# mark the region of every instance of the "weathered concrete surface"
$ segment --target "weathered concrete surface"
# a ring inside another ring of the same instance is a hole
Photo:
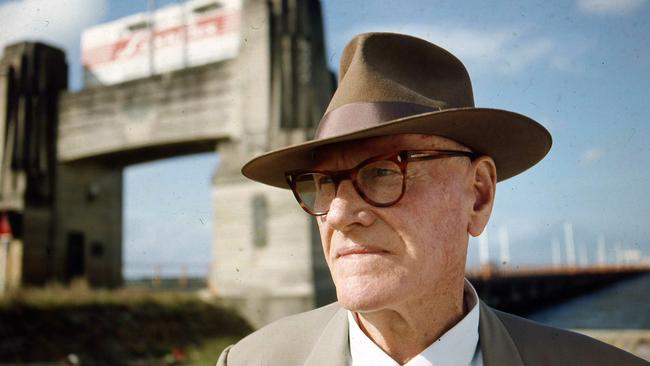
[[[308,310],[314,307],[314,289],[312,277],[310,218],[302,212],[289,192],[251,182],[242,182],[238,184],[220,185],[213,191],[213,202],[215,222],[215,240],[213,250],[213,264],[209,284],[212,291],[220,298],[237,305],[239,311],[256,327],[292,313]]]
[[[242,94],[241,118],[242,138],[235,138],[219,143],[220,165],[214,180],[213,200],[214,214],[214,237],[212,270],[209,280],[211,290],[225,302],[235,304],[243,315],[257,327],[284,316],[309,309],[320,303],[316,290],[331,288],[331,280],[321,281],[324,258],[317,253],[321,241],[314,235],[312,219],[301,210],[290,192],[248,181],[240,173],[241,166],[252,157],[273,149],[305,141],[311,129],[322,115],[331,92],[330,74],[325,65],[321,22],[318,2],[314,1],[246,1],[242,23],[242,47],[237,61],[241,67],[236,84]]]
[[[187,153],[212,151],[218,139],[238,138],[241,132],[238,123],[240,119],[240,93],[236,83],[240,63],[235,60],[203,66],[106,87],[99,87],[62,95],[60,102],[60,111],[58,158],[62,162],[101,157],[108,160],[113,154],[122,165],[178,155],[180,151]]]
[[[67,67],[63,51],[37,42],[22,42],[5,47],[0,64],[0,211],[7,216],[11,227],[11,236],[22,244],[24,265],[20,266],[26,272],[20,278],[31,284],[43,283],[52,276],[52,238],[54,214],[56,174],[56,130],[58,114],[57,98],[67,83]]]
[[[56,206],[53,257],[53,273],[57,279],[67,281],[79,276],[85,277],[92,286],[115,287],[122,285],[122,169],[114,166],[108,166],[96,161],[84,161],[80,162],[59,164],[58,171],[57,202]],[[73,241],[80,241],[83,248],[79,254],[82,258],[75,258]],[[80,261],[83,270],[83,274],[77,274],[75,261]]]

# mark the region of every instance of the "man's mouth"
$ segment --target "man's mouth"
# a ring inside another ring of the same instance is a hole
[[[359,247],[353,247],[349,248],[344,248],[336,252],[336,258],[358,255],[377,254],[381,254],[388,253],[387,251],[375,248]]]

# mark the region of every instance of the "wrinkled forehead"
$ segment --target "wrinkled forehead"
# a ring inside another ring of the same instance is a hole
[[[396,135],[382,136],[344,142],[323,146],[317,149],[314,153],[315,168],[317,167],[341,160],[352,163],[360,162],[370,157],[402,150],[414,150],[441,149],[471,151],[469,148],[457,142],[447,138],[434,135],[412,134],[398,134]]]

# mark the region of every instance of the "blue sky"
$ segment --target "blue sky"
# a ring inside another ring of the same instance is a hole
[[[498,185],[497,202],[488,232],[496,234],[502,225],[508,228],[513,263],[548,263],[551,259],[550,243],[555,238],[564,242],[563,222],[573,223],[576,246],[588,247],[589,258],[595,259],[595,244],[599,235],[604,236],[610,259],[616,246],[640,249],[650,255],[650,231],[646,223],[650,215],[648,200],[650,177],[650,136],[648,98],[650,87],[650,28],[646,20],[650,14],[648,1],[602,1],[518,2],[462,2],[413,2],[411,7],[397,1],[371,2],[325,2],[329,57],[334,60],[350,36],[362,31],[383,30],[402,32],[423,37],[452,51],[465,63],[472,77],[477,105],[508,109],[528,115],[545,125],[554,136],[554,146],[546,159],[532,170]],[[498,255],[494,235],[490,235],[492,258]]]
[[[576,245],[587,249],[589,260],[594,261],[597,237],[605,237],[608,258],[614,258],[614,247],[638,249],[650,256],[650,110],[650,23],[650,1],[643,0],[508,1],[341,1],[324,0],[322,4],[325,19],[327,54],[331,67],[336,70],[342,48],[354,34],[366,31],[394,31],[419,36],[447,48],[465,63],[472,78],[477,105],[512,110],[532,117],[547,127],[553,135],[554,145],[546,159],[526,173],[499,184],[495,209],[488,229],[491,257],[498,258],[499,250],[496,239],[502,226],[508,229],[512,264],[551,263],[551,240],[564,241],[564,222],[572,222]],[[153,262],[166,263],[189,262],[199,271],[207,269],[212,246],[211,177],[217,165],[217,157],[212,153],[129,167],[125,175],[125,258],[128,273],[138,270],[132,263]],[[146,9],[146,1],[65,0],[35,0],[23,2],[0,1],[0,45],[24,38],[44,39],[66,49],[71,70],[71,88],[80,88],[79,35],[83,28]],[[472,241],[471,262],[476,261],[476,241]],[[158,1],[159,7],[174,1]]]

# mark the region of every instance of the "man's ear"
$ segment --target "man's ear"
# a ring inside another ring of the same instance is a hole
[[[468,233],[475,237],[481,234],[487,224],[490,217],[495,198],[497,173],[495,164],[492,158],[487,156],[481,156],[472,162],[473,175],[471,184],[471,188],[474,199],[471,214],[468,223]]]

